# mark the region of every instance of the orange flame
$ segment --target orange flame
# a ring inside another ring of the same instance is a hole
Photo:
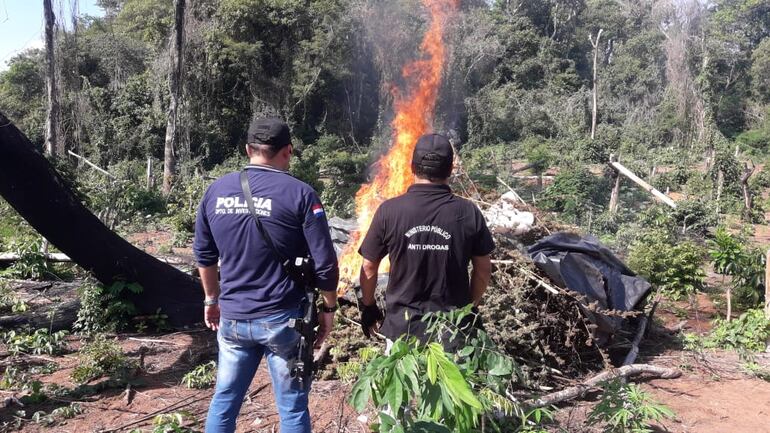
[[[405,96],[396,90],[394,104],[396,115],[392,122],[394,141],[392,148],[377,161],[378,171],[371,183],[363,185],[357,193],[355,198],[358,230],[353,233],[340,258],[340,277],[343,284],[340,291],[344,292],[348,285],[356,281],[362,262],[357,252],[363,239],[363,235],[369,228],[375,211],[384,200],[403,194],[413,182],[413,176],[411,170],[411,158],[417,139],[431,129],[433,113],[441,80],[445,58],[445,47],[443,42],[444,28],[448,16],[457,9],[458,0],[421,0],[431,14],[431,24],[423,39],[420,48],[421,58],[410,63],[403,67],[402,74],[408,85],[408,90]]]

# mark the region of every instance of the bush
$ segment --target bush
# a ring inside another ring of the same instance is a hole
[[[597,214],[606,206],[609,199],[609,185],[607,179],[595,177],[584,165],[573,168],[567,168],[556,175],[553,183],[545,191],[538,204],[548,210],[561,213],[569,221],[577,223],[586,223],[588,214]]]
[[[80,287],[79,292],[81,303],[73,329],[80,333],[88,335],[104,332],[113,332],[126,329],[130,325],[130,321],[137,313],[135,305],[128,297],[131,293],[135,295],[142,292],[142,287],[135,283],[128,283],[124,281],[117,281],[106,288],[94,282],[86,282]]]
[[[767,341],[770,336],[770,320],[767,320],[762,309],[753,309],[745,312],[736,319],[729,321],[718,319],[714,322],[714,327],[711,332],[704,340],[704,346],[711,348],[723,348],[759,352],[765,350]]]
[[[134,371],[138,366],[135,362],[129,359],[123,352],[120,346],[114,341],[108,340],[103,336],[97,336],[94,340],[84,345],[80,351],[78,364],[71,374],[72,379],[77,383],[86,383],[94,379],[107,376],[112,380],[121,383],[127,382],[132,376]]]
[[[654,231],[641,237],[631,245],[627,264],[635,272],[646,278],[652,284],[660,288],[673,299],[679,299],[693,294],[703,288],[705,277],[703,266],[704,251],[700,246],[689,240],[676,242],[660,231]]]

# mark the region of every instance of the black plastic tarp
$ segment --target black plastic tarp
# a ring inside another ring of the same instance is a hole
[[[630,311],[636,309],[652,289],[650,283],[635,274],[606,247],[593,236],[583,237],[574,233],[560,232],[544,238],[529,248],[528,253],[538,268],[545,272],[556,285],[583,294],[590,305],[597,302],[598,310],[609,310]],[[594,308],[589,309],[582,305],[582,309],[587,318],[598,326],[598,330],[605,337],[616,332],[623,324],[623,319],[616,316],[609,316],[595,312]]]

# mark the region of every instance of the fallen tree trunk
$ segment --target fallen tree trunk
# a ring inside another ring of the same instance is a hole
[[[55,262],[72,262],[72,259],[65,254],[59,253],[44,253],[43,257],[46,261]],[[0,262],[14,262],[20,260],[23,256],[16,253],[0,253]]]
[[[8,316],[0,316],[0,328],[8,329],[26,326],[33,329],[44,328],[56,331],[66,329],[70,329],[77,317],[77,313],[80,307],[80,299],[73,299],[51,308],[44,311],[39,311]]]
[[[152,314],[159,308],[167,315],[170,323],[179,326],[201,321],[203,293],[198,280],[160,261],[135,247],[109,229],[78,200],[55,169],[33,145],[4,115],[0,112],[0,195],[36,230],[60,250],[104,284],[109,285],[116,281],[126,281],[138,283],[143,287],[143,292],[131,298],[141,313]]]
[[[196,266],[194,259],[186,259],[182,257],[170,256],[152,256],[155,258],[165,264],[181,266],[188,266],[192,267]],[[48,262],[69,263],[74,261],[70,257],[62,253],[45,253],[42,257]],[[15,253],[0,253],[0,263],[7,262],[14,262],[22,259],[22,255]]]
[[[595,387],[612,380],[646,374],[656,378],[671,379],[681,376],[681,372],[675,369],[668,368],[645,364],[631,364],[615,369],[605,371],[589,379],[578,385],[559,391],[551,393],[536,399],[527,400],[523,404],[530,408],[545,407],[569,400],[579,397]]]

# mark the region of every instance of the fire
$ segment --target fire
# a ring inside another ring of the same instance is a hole
[[[344,292],[346,286],[356,281],[362,262],[357,252],[378,206],[385,200],[403,194],[414,181],[410,165],[415,143],[419,137],[431,129],[433,113],[441,80],[445,58],[445,47],[443,42],[444,28],[448,16],[456,10],[458,0],[421,0],[431,14],[431,24],[420,45],[420,58],[404,66],[401,72],[408,86],[406,94],[396,91],[394,106],[396,114],[392,122],[394,141],[388,152],[381,157],[376,164],[377,172],[371,183],[362,185],[355,197],[358,231],[353,233],[340,258],[340,277],[343,284],[340,291]]]

